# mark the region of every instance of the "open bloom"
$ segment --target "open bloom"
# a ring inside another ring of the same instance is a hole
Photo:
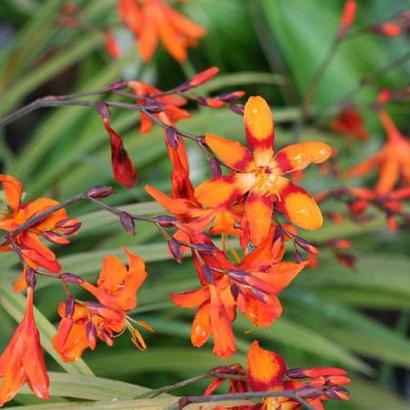
[[[198,249],[193,255],[195,265],[202,285],[201,289],[174,294],[171,297],[174,303],[181,307],[188,308],[198,307],[192,326],[191,341],[195,347],[201,347],[212,335],[214,342],[214,353],[220,357],[227,358],[236,351],[236,344],[232,329],[232,323],[236,318],[237,309],[241,310],[246,317],[256,326],[265,328],[271,325],[282,313],[282,307],[278,298],[279,293],[291,283],[304,267],[303,263],[294,263],[280,260],[282,256],[282,250],[277,248],[272,230],[269,237],[262,245],[251,252],[237,265],[233,265],[223,252],[214,247],[214,252],[202,252]],[[211,248],[212,242],[204,235],[191,233],[191,243],[205,245]],[[200,260],[197,255],[200,254]]]
[[[27,383],[30,388],[39,399],[49,399],[49,380],[45,366],[43,350],[40,344],[40,336],[35,324],[33,312],[33,287],[27,287],[26,313],[6,348],[0,357],[0,406],[9,401],[17,394],[23,384]]]
[[[12,237],[13,244],[8,244],[0,247],[0,251],[18,251],[26,264],[35,269],[40,266],[52,272],[57,272],[61,269],[55,254],[40,240],[40,237],[58,244],[65,244],[69,243],[67,236],[76,233],[80,226],[80,222],[76,219],[69,219],[65,209],[59,209],[36,224],[28,229]],[[30,219],[52,207],[59,204],[59,202],[49,198],[41,198],[26,202],[22,202],[23,188],[22,184],[14,177],[7,175],[0,175],[0,184],[3,186],[6,202],[8,209],[3,210],[0,220],[0,230],[4,230],[8,232],[12,232]]]
[[[348,170],[344,175],[347,177],[361,176],[367,174],[374,168],[379,168],[379,177],[375,189],[378,194],[386,194],[392,191],[399,181],[401,174],[406,185],[410,185],[410,142],[405,136],[401,134],[389,116],[385,111],[379,111],[379,117],[387,133],[387,141],[383,147],[376,153],[368,159]]]
[[[216,207],[227,203],[231,203],[246,194],[245,213],[249,225],[251,240],[256,246],[262,243],[269,233],[274,202],[280,211],[284,213],[292,223],[306,229],[319,229],[322,224],[322,216],[320,210],[312,196],[300,187],[292,183],[285,175],[292,172],[304,169],[311,163],[323,163],[331,154],[331,148],[325,143],[314,141],[305,142],[287,146],[273,155],[274,131],[273,118],[269,106],[262,97],[250,97],[245,106],[244,121],[247,143],[252,148],[253,152],[238,142],[210,134],[205,135],[205,141],[223,163],[232,170],[231,175],[216,177],[201,184],[196,190],[195,195],[199,202],[208,207]]]
[[[187,51],[188,47],[196,46],[199,38],[205,35],[205,31],[202,27],[191,21],[173,9],[163,0],[118,0],[118,14],[124,23],[133,33],[137,39],[139,49],[141,56],[144,61],[150,61],[157,47],[158,42],[160,39],[164,47],[175,60],[181,62],[187,60]]]
[[[152,330],[150,326],[141,321],[135,321],[126,314],[137,306],[136,294],[147,276],[143,260],[137,255],[125,249],[128,259],[128,270],[117,256],[108,256],[102,260],[103,266],[96,286],[77,277],[72,275],[64,277],[67,281],[80,285],[94,296],[99,302],[74,302],[70,299],[65,303],[60,303],[58,311],[62,318],[57,333],[53,339],[53,345],[65,361],[72,361],[78,359],[86,348],[95,349],[98,338],[111,346],[115,335],[122,333],[125,329],[129,330],[132,336],[132,340],[142,351],[147,347],[138,330],[133,327],[132,323],[138,324],[149,330]]]
[[[212,394],[222,383],[228,379],[230,374],[236,376],[239,380],[230,379],[230,393],[242,393],[247,391],[266,392],[280,392],[286,390],[294,390],[314,408],[318,410],[324,410],[322,402],[329,399],[342,400],[349,400],[349,393],[343,386],[348,384],[350,380],[345,371],[339,368],[325,367],[312,368],[308,369],[302,368],[288,369],[285,360],[277,353],[261,348],[258,341],[253,341],[249,349],[247,357],[247,370],[238,364],[216,368],[214,372],[227,375],[223,378],[215,378],[205,391],[204,395]],[[276,397],[266,397],[259,404],[235,407],[236,410],[301,410],[304,406],[294,398],[283,396]],[[218,407],[218,410],[226,409],[226,407]]]

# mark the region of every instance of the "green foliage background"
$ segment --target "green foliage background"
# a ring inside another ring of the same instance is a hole
[[[161,50],[153,62],[143,66],[128,34],[118,24],[114,0],[76,1],[82,8],[82,19],[95,27],[114,26],[125,52],[121,59],[113,61],[105,53],[102,34],[97,30],[63,29],[54,24],[63,2],[56,0],[2,0],[0,7],[0,24],[11,29],[12,38],[0,52],[0,115],[5,116],[21,105],[47,93],[61,94],[96,89],[120,78],[143,78],[164,89],[185,80],[185,73],[194,67],[198,71],[212,65],[220,67],[222,73],[200,91],[207,92],[223,89],[244,89],[250,94],[261,94],[270,101],[275,116],[279,146],[294,141],[291,123],[298,118],[300,100],[337,31],[343,0],[195,0],[178,6],[193,19],[207,28],[208,34],[190,54],[190,65],[179,66]],[[287,358],[290,366],[333,365],[348,368],[352,375],[351,403],[327,404],[328,408],[405,410],[410,407],[400,395],[399,382],[405,383],[410,365],[410,342],[407,336],[410,314],[410,279],[409,232],[388,233],[382,215],[376,215],[370,222],[361,226],[348,222],[338,225],[327,222],[322,230],[303,236],[321,243],[336,237],[353,239],[357,266],[353,271],[340,266],[330,252],[322,251],[319,269],[305,271],[283,295],[284,315],[268,330],[250,330],[250,324],[241,319],[235,325],[239,349],[232,361],[243,362],[250,341],[258,337],[263,345]],[[164,244],[150,225],[138,224],[136,238],[126,235],[113,217],[86,205],[70,208],[70,215],[77,216],[83,221],[82,230],[70,246],[56,249],[65,270],[93,279],[99,271],[101,258],[109,253],[122,256],[121,247],[127,246],[146,260],[150,277],[142,288],[135,316],[150,323],[157,332],[145,335],[149,348],[145,353],[137,352],[125,335],[117,340],[113,349],[100,345],[96,352],[86,353],[80,362],[63,365],[49,344],[57,323],[56,304],[65,297],[58,283],[40,279],[36,293],[37,319],[52,374],[52,403],[31,408],[54,408],[71,398],[92,400],[129,399],[145,390],[119,381],[154,388],[200,374],[224,362],[212,355],[210,346],[198,351],[190,346],[189,335],[193,312],[174,308],[168,297],[169,293],[197,287],[197,280],[191,263],[186,261],[180,266],[170,260]],[[28,198],[49,195],[62,200],[95,184],[112,184],[108,138],[94,110],[80,106],[56,109],[43,109],[1,130],[0,154],[3,162],[3,172],[17,176],[24,182]],[[315,102],[318,110],[326,109],[348,93],[364,77],[409,50],[408,38],[387,39],[365,33],[343,44],[321,83]],[[169,165],[162,141],[162,131],[156,128],[147,136],[139,135],[137,113],[114,111],[113,125],[121,134],[138,170],[140,183],[132,192],[121,188],[107,202],[144,214],[160,212],[160,208],[149,200],[142,187],[148,183],[165,190],[169,189]],[[23,312],[24,297],[10,290],[20,267],[12,255],[0,253],[0,349],[5,346]],[[352,143],[347,147],[341,137],[329,132],[322,126],[310,126],[302,131],[302,139],[320,138],[339,148],[342,168],[359,161],[380,145],[384,134],[368,109],[364,114],[372,137],[369,144]],[[195,110],[192,120],[179,123],[180,128],[200,134],[210,132],[239,139],[243,138],[241,118],[229,111],[204,109]],[[410,8],[409,0],[359,0],[357,28]],[[408,63],[379,78],[376,85],[397,88],[405,85],[410,73]],[[304,185],[313,192],[341,184],[330,176],[318,178],[315,170],[304,178]],[[194,145],[189,152],[195,160],[193,179],[197,183],[208,175],[207,165]],[[392,113],[403,131],[409,135],[408,107],[393,107]],[[375,100],[375,87],[367,87],[356,96],[355,102],[366,107]],[[39,403],[27,390],[16,397],[15,405],[33,405]],[[175,393],[200,393],[198,386]],[[282,72],[277,67],[277,60],[283,64]],[[105,381],[90,375],[116,380]]]

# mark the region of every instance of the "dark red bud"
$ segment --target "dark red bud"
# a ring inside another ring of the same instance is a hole
[[[236,284],[232,284],[230,288],[232,296],[234,300],[237,300],[237,298],[239,294],[239,289],[237,285]]]
[[[210,166],[213,177],[218,177],[222,175],[222,172],[221,165],[218,159],[214,157],[210,159]]]
[[[204,278],[208,284],[214,284],[214,278],[212,270],[208,265],[203,265],[202,267],[202,271]]]
[[[296,263],[301,263],[303,262],[303,258],[301,254],[297,251],[295,251],[295,259]]]
[[[66,272],[60,274],[60,279],[65,282],[67,283],[76,284],[81,284],[85,281],[83,279],[76,275],[71,273]]]
[[[110,111],[108,106],[106,102],[102,101],[98,101],[96,105],[96,108],[99,115],[103,120],[108,120],[110,117]]]
[[[27,286],[33,288],[36,286],[37,279],[36,277],[36,273],[32,268],[28,268],[25,273],[25,277]]]
[[[135,236],[135,222],[131,215],[126,212],[121,212],[120,217],[120,221],[122,225],[126,232],[133,236]]]
[[[98,185],[100,186],[95,186],[88,189],[86,193],[87,196],[93,198],[104,198],[110,196],[113,192],[114,194],[114,190],[112,187],[108,186]]]
[[[244,96],[245,95],[245,91],[232,91],[234,92],[230,92],[222,94],[216,97],[217,98],[225,102],[229,102],[240,98]]]
[[[162,215],[155,218],[156,223],[162,227],[166,228],[170,228],[175,226],[175,224],[177,221],[178,220],[174,217],[172,216]]]
[[[128,87],[128,82],[124,80],[120,80],[111,84],[109,88],[110,88],[111,91],[117,91],[122,90]]]
[[[65,316],[68,317],[72,317],[74,313],[75,303],[74,297],[70,295],[70,296],[67,297],[65,304]]]
[[[173,127],[167,127],[165,131],[166,139],[168,145],[173,149],[177,149],[178,146],[180,142],[180,138],[175,128]]]
[[[178,241],[173,238],[171,238],[168,242],[168,247],[169,249],[171,254],[178,263],[181,263],[182,261],[183,253],[180,245]]]
[[[81,222],[76,219],[65,219],[61,221],[60,221],[56,224],[56,228],[65,235],[70,235],[78,231],[81,226]]]

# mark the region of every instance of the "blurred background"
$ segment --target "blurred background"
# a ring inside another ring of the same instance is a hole
[[[120,79],[143,79],[162,89],[168,89],[186,80],[187,76],[211,66],[219,66],[221,74],[197,91],[202,94],[241,89],[249,95],[262,95],[270,102],[275,117],[278,146],[305,139],[322,139],[337,149],[340,168],[345,169],[367,157],[379,147],[384,139],[383,131],[370,106],[376,99],[379,88],[400,89],[409,84],[410,63],[406,62],[378,77],[372,85],[361,88],[352,101],[360,108],[370,137],[368,142],[349,140],[329,129],[332,113],[328,110],[356,88],[362,79],[410,50],[409,31],[395,38],[360,31],[342,44],[322,80],[314,101],[315,111],[329,113],[295,128],[300,115],[300,103],[314,74],[327,52],[337,31],[344,2],[337,0],[197,0],[171,3],[188,17],[206,28],[207,34],[189,54],[189,61],[179,65],[160,48],[152,62],[144,65],[138,55],[132,35],[120,24],[114,0],[75,1],[81,26],[62,24],[63,0],[1,0],[0,5],[0,118],[41,96],[95,90]],[[284,307],[283,317],[267,330],[255,329],[241,317],[235,325],[239,351],[229,362],[244,362],[248,345],[255,338],[259,338],[263,347],[279,352],[292,367],[330,365],[345,367],[352,374],[351,403],[327,403],[328,409],[408,409],[410,354],[410,235],[408,229],[400,229],[393,233],[387,230],[383,216],[372,210],[372,218],[362,225],[345,220],[341,225],[327,220],[323,230],[302,236],[320,245],[332,239],[350,239],[354,245],[347,255],[355,260],[354,266],[346,267],[339,263],[332,252],[324,248],[316,269],[307,269],[281,297]],[[225,362],[212,355],[210,345],[200,350],[191,347],[189,337],[193,311],[174,308],[168,297],[170,293],[194,288],[198,285],[192,264],[187,259],[181,266],[171,260],[164,243],[151,225],[138,224],[136,237],[129,237],[111,216],[84,204],[70,208],[70,215],[80,217],[83,227],[71,246],[56,249],[64,270],[93,279],[99,271],[101,258],[108,254],[122,255],[121,247],[126,246],[138,253],[148,264],[149,279],[142,288],[134,317],[151,323],[156,334],[144,334],[149,348],[143,353],[134,348],[126,335],[117,339],[112,349],[100,344],[96,351],[83,355],[84,362],[100,377],[116,379],[155,388],[197,375]],[[156,127],[146,136],[139,135],[138,113],[113,110],[113,126],[121,134],[138,171],[140,183],[129,192],[112,181],[108,138],[94,109],[82,107],[41,108],[0,129],[1,172],[14,175],[24,183],[28,199],[46,195],[62,200],[97,184],[109,184],[118,187],[116,194],[106,202],[143,213],[161,213],[144,192],[143,186],[148,183],[168,192],[170,167],[160,129]],[[215,110],[192,106],[192,119],[178,124],[179,128],[200,134],[208,132],[240,140],[244,138],[241,118],[227,109]],[[4,347],[15,328],[18,313],[11,308],[7,294],[18,274],[19,265],[13,255],[0,253],[0,349]],[[55,305],[65,297],[60,285],[45,279],[38,283],[36,305],[42,315],[43,338],[48,344],[58,319]],[[359,0],[355,28],[359,29],[385,20],[397,13],[410,9],[409,0]],[[303,186],[313,193],[347,184],[331,175],[321,176],[315,168],[304,175]],[[197,183],[209,175],[208,165],[195,145],[189,145],[193,182]],[[403,133],[410,136],[409,105],[391,104],[389,111]],[[106,52],[101,30],[109,26],[120,46],[123,56],[113,60]],[[15,401],[16,405],[38,403],[30,394],[20,394]],[[200,393],[206,383],[175,392]],[[49,368],[56,371],[63,370],[50,355]],[[375,180],[371,177],[354,183],[371,185]],[[338,211],[339,204],[329,204],[328,211]],[[15,294],[15,303],[21,303],[23,297]]]

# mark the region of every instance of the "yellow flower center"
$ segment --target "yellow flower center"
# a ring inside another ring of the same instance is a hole
[[[259,191],[266,195],[276,195],[287,182],[287,179],[283,177],[281,172],[274,161],[273,159],[268,166],[260,166],[256,168],[253,172],[255,179],[254,187]]]

